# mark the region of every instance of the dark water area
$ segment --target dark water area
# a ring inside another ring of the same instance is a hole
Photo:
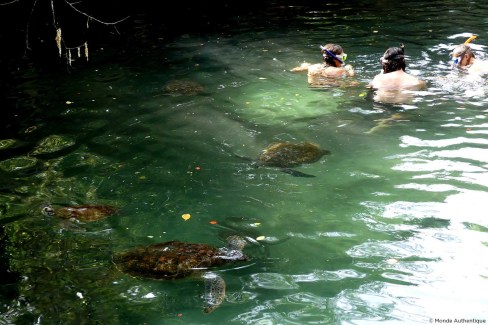
[[[54,41],[50,3],[38,2],[31,21],[31,50],[24,56],[25,28],[32,4],[24,1],[0,8],[4,25],[17,27],[1,34],[1,43],[11,45],[1,55],[2,126],[0,138],[0,324],[421,324],[459,319],[488,321],[488,255],[488,119],[486,76],[469,74],[451,69],[449,52],[474,33],[479,38],[471,44],[479,60],[487,60],[488,5],[480,1],[362,1],[348,2],[257,2],[177,3],[172,11],[155,9],[152,3],[98,5],[87,2],[78,7],[106,22],[131,16],[114,27],[90,21],[89,28],[66,4],[54,2],[61,23],[64,12],[79,18],[65,19],[65,39],[79,45],[88,40],[89,60],[73,51],[73,63],[67,64],[65,47],[60,58]],[[171,282],[124,274],[113,262],[113,255],[135,247],[175,240],[224,247],[229,234],[249,238],[243,251],[251,259],[209,269],[226,281],[226,294],[221,306],[208,315],[203,313],[205,284],[201,274]],[[427,90],[395,94],[383,102],[366,86],[380,70],[378,62],[386,48],[405,43],[408,72],[428,82]],[[289,72],[303,62],[321,62],[319,46],[328,42],[342,45],[357,76],[325,88],[309,88],[306,74]],[[260,152],[273,142],[312,142],[331,153],[293,169],[310,177],[295,177],[281,168],[256,164]],[[90,220],[71,220],[64,208],[79,205],[97,206]],[[43,209],[50,204],[55,210],[54,216]],[[101,207],[117,207],[117,212]]]

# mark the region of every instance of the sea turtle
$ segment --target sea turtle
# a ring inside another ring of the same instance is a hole
[[[187,277],[196,274],[202,274],[205,282],[205,294],[204,313],[209,313],[216,309],[222,302],[225,297],[225,282],[220,276],[213,272],[208,271],[209,268],[219,266],[237,261],[244,261],[249,259],[242,251],[246,244],[244,239],[236,235],[227,237],[227,246],[220,248],[205,244],[176,241],[169,241],[136,248],[123,252],[114,254],[113,261],[117,268],[124,273],[138,277],[144,277],[156,279],[173,280]]]
[[[315,176],[303,173],[290,168],[318,161],[323,155],[330,154],[330,151],[321,148],[316,144],[309,142],[302,142],[298,143],[288,142],[277,142],[271,144],[262,151],[256,160],[252,160],[255,167],[265,166],[281,168],[282,171],[297,177],[315,177]],[[249,158],[241,157],[245,159],[250,160]]]
[[[168,93],[172,95],[185,95],[189,96],[196,95],[204,91],[204,87],[197,82],[189,80],[175,79],[177,80],[172,80],[165,84],[164,89]]]
[[[47,204],[42,208],[42,212],[46,215],[53,216],[57,216],[66,219],[75,219],[79,221],[86,222],[90,222],[97,221],[106,217],[114,214],[118,212],[118,208],[112,206],[106,205],[83,205],[65,206],[54,209],[51,205]]]

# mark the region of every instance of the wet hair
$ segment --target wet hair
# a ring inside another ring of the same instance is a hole
[[[457,55],[457,57],[468,54],[469,58],[475,58],[474,52],[473,52],[471,47],[469,45],[465,44],[461,44],[454,49],[452,53],[453,55]]]
[[[335,55],[339,55],[343,53],[343,49],[340,45],[334,44],[327,44],[322,48],[331,52]],[[323,59],[328,67],[329,66],[337,67],[336,62],[332,56],[328,55],[326,51],[324,50],[322,51],[323,55]]]
[[[402,43],[399,47],[392,47],[387,49],[384,54],[382,58],[380,58],[380,62],[382,65],[384,73],[387,73],[396,71],[401,70],[405,71],[406,67],[404,50],[404,46]]]

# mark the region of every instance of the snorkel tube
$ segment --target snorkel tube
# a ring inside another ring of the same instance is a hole
[[[479,35],[473,34],[472,36],[467,39],[464,43],[464,44],[468,44],[475,40],[478,36]]]

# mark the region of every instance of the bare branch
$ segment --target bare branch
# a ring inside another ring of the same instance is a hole
[[[58,27],[56,23],[56,20],[54,6],[54,0],[51,0],[51,5],[53,20],[53,25],[56,29]]]
[[[4,3],[0,3],[0,6],[4,5],[8,5],[12,4],[16,2],[18,2],[21,0],[15,0],[8,2]]]
[[[26,50],[30,50],[29,39],[29,32],[30,22],[33,15],[34,10],[37,3],[37,0],[35,0],[32,6],[31,11],[29,15],[29,18],[26,27]]]
[[[69,67],[75,59],[72,56],[72,50],[78,54],[78,58],[82,57],[80,52],[84,50],[84,56],[88,62],[88,45],[87,41],[77,46],[71,47],[66,46],[65,39],[60,24],[56,18],[55,2],[59,4],[58,0],[49,0],[51,8],[52,20],[52,24],[56,32],[55,41],[60,58],[62,55],[64,50]],[[119,35],[120,33],[115,25],[129,18],[129,16],[114,22],[107,22],[96,18],[80,10],[75,6],[81,3],[81,1],[77,1],[69,2],[69,0],[62,0],[74,11],[87,18],[86,27],[88,30],[91,19],[101,24],[112,26]],[[32,17],[36,7],[38,0],[33,0],[33,2],[26,28],[26,37],[25,41],[26,47],[26,51],[31,50],[30,47],[29,35],[30,31]],[[2,5],[12,4],[16,2],[20,2],[20,0],[10,0],[10,2],[0,3],[0,7]]]
[[[86,13],[81,11],[74,6],[75,3],[71,3],[66,0],[65,1],[65,3],[69,5],[72,9],[81,14],[89,18],[102,24],[109,25],[114,25],[119,23],[129,18],[131,16],[128,16],[122,19],[115,22],[105,22],[95,18],[91,16]]]

